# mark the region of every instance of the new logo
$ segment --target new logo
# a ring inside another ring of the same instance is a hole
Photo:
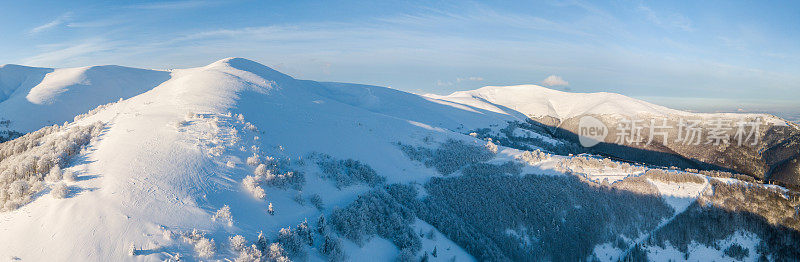
[[[598,119],[594,117],[590,116],[583,116],[579,121],[579,128],[578,132],[580,144],[585,147],[593,147],[599,143],[604,141],[609,131],[605,124],[604,124]]]

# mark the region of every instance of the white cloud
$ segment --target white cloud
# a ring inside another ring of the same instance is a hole
[[[71,15],[67,13],[49,22],[31,29],[29,32],[31,34],[36,34],[56,27],[63,24],[69,19]]]
[[[481,77],[474,76],[470,76],[470,77],[461,78],[457,78],[456,80],[457,82],[472,81],[481,81],[485,80]]]
[[[542,81],[542,84],[548,86],[567,86],[570,84],[559,76],[554,75],[550,75]]]
[[[80,43],[60,45],[51,47],[46,51],[25,59],[24,64],[29,65],[44,66],[46,67],[56,65],[71,64],[70,62],[77,59],[82,60],[79,64],[84,62],[86,60],[92,60],[94,55],[104,51],[112,50],[113,48],[112,44],[102,39],[90,39]]]
[[[437,27],[440,28],[461,27],[465,25],[478,26],[484,26],[491,25],[538,31],[554,32],[573,35],[588,36],[592,34],[579,28],[536,16],[525,14],[517,14],[505,12],[501,13],[480,4],[473,4],[471,8],[460,9],[456,12],[432,9],[428,13],[381,18],[379,20],[390,24],[407,26],[433,28]]]

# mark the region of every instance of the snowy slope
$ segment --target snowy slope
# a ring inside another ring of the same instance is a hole
[[[491,86],[469,91],[456,92],[448,96],[425,95],[432,98],[503,114],[522,122],[530,120],[546,127],[547,132],[559,138],[569,140],[577,144],[583,116],[591,116],[607,127],[607,135],[599,140],[604,143],[590,149],[594,152],[628,160],[663,166],[706,169],[719,168],[733,170],[761,180],[775,180],[787,185],[800,185],[800,173],[785,164],[797,158],[800,146],[797,142],[800,137],[800,129],[790,122],[769,114],[699,113],[675,110],[618,94],[608,93],[571,93],[554,90],[534,85]],[[681,142],[685,123],[697,121],[699,143],[691,145]],[[721,143],[709,143],[710,133],[723,132],[729,138]],[[621,139],[633,125],[641,129],[637,139],[630,139],[631,135]],[[664,163],[665,155],[674,158]],[[754,126],[740,123],[759,123]],[[721,124],[723,128],[717,128],[714,123]],[[748,136],[742,136],[736,137],[740,132]],[[737,139],[748,140],[737,143]],[[641,152],[629,154],[631,150]]]
[[[409,94],[387,89],[375,91],[377,98],[360,94],[376,87],[352,86],[297,80],[251,61],[237,58],[219,61],[205,67],[174,71],[171,79],[145,93],[109,106],[92,115],[83,118],[75,125],[85,125],[98,121],[107,123],[107,129],[85,157],[67,169],[79,175],[77,182],[69,184],[77,193],[71,198],[57,199],[44,195],[15,211],[0,214],[0,242],[8,243],[0,248],[0,256],[13,256],[34,261],[55,257],[71,260],[128,260],[127,250],[131,243],[145,251],[134,259],[162,260],[176,253],[191,254],[192,250],[176,238],[162,238],[164,228],[180,233],[197,229],[211,234],[221,247],[227,237],[237,233],[253,239],[259,230],[275,234],[279,229],[305,219],[314,220],[320,212],[310,206],[301,206],[293,202],[294,192],[282,190],[267,191],[268,200],[276,205],[277,216],[268,216],[266,202],[254,198],[242,190],[240,181],[253,170],[243,160],[253,154],[252,148],[260,148],[261,154],[299,158],[310,152],[320,152],[343,158],[354,158],[367,163],[391,182],[423,181],[435,173],[408,160],[393,143],[428,136],[441,139],[455,134],[423,123],[436,119],[445,125],[457,126],[454,118],[472,119],[477,126],[494,122],[483,112],[452,109]],[[361,187],[337,191],[330,184],[310,176],[304,194],[321,194],[326,206],[344,206],[367,188]],[[229,205],[235,221],[231,227],[211,221],[211,214],[224,205]],[[249,132],[229,113],[240,114],[259,129],[257,133]],[[423,103],[412,112],[399,110],[398,105],[405,102]],[[242,134],[234,137],[229,131],[236,127]],[[233,169],[226,165],[228,160],[236,164]],[[435,114],[420,114],[434,109]],[[412,121],[394,116],[412,117]]]
[[[571,93],[550,89],[536,85],[518,85],[516,86],[489,86],[474,90],[455,92],[449,95],[443,96],[429,94],[424,96],[455,102],[500,113],[511,114],[522,114],[529,117],[552,117],[563,120],[589,114],[598,115],[607,115],[630,116],[638,115],[667,116],[674,115],[686,117],[692,116],[707,117],[741,117],[747,114],[737,114],[719,113],[711,114],[693,113],[672,109],[629,97],[620,94],[603,92],[593,93]],[[761,114],[751,114],[761,116],[768,121],[785,125],[785,121],[771,115]]]
[[[99,66],[57,69],[28,67],[15,65],[1,65],[0,70],[0,121],[11,120],[6,124],[0,125],[0,130],[11,130],[24,133],[36,130],[47,125],[60,124],[66,121],[72,121],[73,117],[86,112],[100,105],[119,100],[132,97],[151,89],[169,78],[169,72],[130,68],[118,66]]]
[[[64,199],[55,197],[56,182],[44,181],[49,188],[35,195],[32,201],[15,210],[0,213],[0,257],[33,261],[163,261],[180,257],[184,261],[234,259],[238,253],[228,248],[230,236],[241,235],[251,244],[262,231],[272,243],[282,228],[293,228],[304,220],[313,225],[320,215],[328,216],[377,188],[363,183],[341,186],[335,184],[315,162],[324,154],[333,159],[354,159],[370,167],[388,183],[412,184],[419,188],[433,177],[445,177],[435,169],[412,159],[397,145],[432,145],[454,140],[496,152],[487,163],[501,164],[516,161],[524,173],[560,176],[572,173],[591,178],[610,173],[620,178],[640,176],[645,167],[615,163],[613,168],[574,168],[575,164],[596,163],[580,157],[550,155],[519,161],[528,152],[497,146],[464,134],[470,130],[499,125],[525,117],[508,113],[496,105],[420,96],[382,87],[298,80],[252,61],[240,58],[227,58],[203,67],[165,72],[108,67],[56,70],[21,68],[30,75],[12,74],[16,78],[0,78],[3,90],[13,90],[4,102],[19,101],[18,107],[75,106],[68,101],[91,94],[107,98],[131,87],[149,91],[101,107],[77,118],[70,126],[88,126],[100,121],[105,126],[99,137],[62,168],[77,175],[76,181],[66,181],[69,192]],[[409,226],[414,233],[425,234],[416,259],[437,249],[438,257],[428,257],[433,261],[471,261],[476,260],[432,222],[414,218]],[[372,235],[360,244],[342,237],[342,246],[350,261],[393,260],[403,253],[387,238]],[[290,170],[305,177],[305,183],[287,186],[259,185],[265,196],[258,197],[245,183],[249,176],[259,173],[258,163],[276,163],[275,172],[282,176]],[[682,213],[707,186],[652,182],[657,194],[668,199],[663,206]],[[566,116],[580,111],[614,107],[610,100],[588,108],[567,106],[568,98],[563,98],[561,105],[521,110],[525,115],[543,109],[557,116]],[[205,257],[197,249],[197,240],[187,240],[193,230],[204,233],[217,251]],[[317,261],[327,260],[318,237],[308,251],[306,260]],[[659,106],[632,102],[642,110],[657,110]],[[115,82],[119,81],[114,92],[101,91]],[[230,210],[231,220],[226,219],[226,205]],[[427,193],[421,188],[420,199]],[[449,177],[463,175],[457,171]]]

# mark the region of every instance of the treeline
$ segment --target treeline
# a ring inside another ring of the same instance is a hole
[[[413,207],[419,217],[431,224],[480,260],[506,260],[523,261],[538,260],[571,261],[588,259],[596,245],[616,241],[619,236],[634,238],[655,228],[660,221],[674,213],[658,196],[641,195],[612,188],[591,185],[573,176],[552,176],[536,175],[510,176],[485,174],[445,178],[433,178],[424,186],[429,195],[421,201],[408,197],[416,194],[409,185],[403,190],[396,189],[389,192],[400,192],[409,206]],[[524,230],[526,239],[521,239],[519,234],[508,234],[507,230]]]
[[[489,128],[475,129],[469,134],[482,139],[489,139],[499,145],[526,151],[539,151],[545,154],[566,155],[574,155],[584,153],[589,153],[610,156],[630,161],[640,162],[663,167],[667,169],[683,169],[687,172],[700,174],[713,177],[732,178],[753,183],[763,183],[752,176],[736,173],[721,167],[710,164],[688,159],[678,155],[631,147],[629,146],[603,143],[591,148],[584,148],[572,142],[577,140],[577,136],[569,131],[548,126],[528,118],[525,122],[509,121],[507,126],[496,132]],[[580,165],[568,164],[562,165],[563,169],[572,169],[571,172],[584,173],[581,169],[596,167],[596,163],[587,163],[590,165]],[[638,170],[630,170],[630,167],[640,167],[644,165],[632,165],[624,166],[625,162],[613,161],[607,158],[602,158],[604,167],[617,168],[607,164],[611,161],[621,165],[622,170],[636,172]],[[516,135],[514,131],[519,129],[538,134],[542,137],[535,136],[529,137]]]
[[[98,137],[103,128],[103,124],[98,122],[87,126],[75,126],[71,127],[54,125],[46,127],[13,140],[0,144],[0,209],[6,211],[15,209],[31,201],[32,196],[45,188],[43,182],[50,173],[54,183],[62,178],[61,170],[73,156],[79,154],[83,147],[87,145],[94,139]]]
[[[310,159],[314,159],[323,174],[323,178],[331,180],[335,183],[336,187],[340,189],[354,184],[361,183],[374,187],[384,183],[386,179],[383,177],[378,175],[377,172],[368,165],[357,160],[349,159],[336,159],[329,155],[321,153],[315,153],[309,156]]]
[[[484,145],[470,144],[463,141],[450,139],[441,144],[435,149],[420,146],[416,147],[399,143],[397,144],[403,152],[411,159],[422,163],[427,167],[434,168],[440,173],[444,175],[449,175],[468,165],[487,161],[493,158],[495,153]]]
[[[706,180],[702,177],[698,175],[690,173],[673,170],[653,169],[648,169],[642,177],[664,182],[681,183],[690,183],[703,184]]]
[[[416,217],[412,211],[383,189],[376,189],[360,196],[345,208],[336,209],[330,214],[329,225],[344,237],[362,245],[371,235],[377,235],[390,240],[400,249],[408,248],[415,252],[421,248],[421,239],[410,226],[414,222]]]
[[[739,180],[751,183],[756,183],[760,184],[761,182],[756,180],[754,177],[737,173],[727,172],[729,171],[713,170],[707,170],[689,169],[685,169],[687,172],[696,173],[711,177],[726,178],[736,179]]]
[[[23,133],[18,132],[11,130],[2,130],[4,131],[0,131],[0,143],[1,143],[15,139],[24,135]]]
[[[400,144],[401,149],[413,160],[419,161],[443,174],[449,174],[460,170],[464,176],[448,178],[433,178],[425,185],[428,195],[424,200],[417,200],[414,186],[392,185],[386,188],[400,203],[412,209],[417,216],[434,226],[480,260],[583,260],[589,258],[596,245],[609,242],[617,243],[624,250],[628,244],[619,237],[634,238],[655,228],[659,221],[673,214],[672,208],[664,203],[655,187],[644,178],[632,176],[623,182],[605,186],[586,180],[585,173],[608,169],[643,173],[647,168],[626,163],[585,156],[558,158],[558,171],[584,176],[552,176],[532,175],[518,176],[521,172],[521,164],[512,162],[497,164],[485,163],[495,155],[485,146],[468,144],[462,141],[448,140],[435,149]],[[551,154],[537,150],[522,153],[519,159],[532,164],[555,158]]]
[[[516,162],[508,161],[508,162],[501,164],[478,163],[472,164],[462,168],[462,174],[466,176],[480,176],[489,174],[496,175],[506,174],[507,175],[519,175],[522,170],[522,164]]]
[[[330,261],[343,261],[346,257],[340,238],[335,233],[331,232],[324,216],[320,216],[314,226],[306,220],[292,227],[281,228],[272,240],[260,231],[257,238],[248,240],[241,235],[231,235],[225,240],[218,241],[212,238],[206,233],[196,229],[184,232],[170,230],[162,227],[163,238],[170,240],[176,237],[191,246],[194,250],[195,256],[201,260],[210,260],[223,258],[227,261],[246,262],[286,262],[294,260],[301,261],[307,261],[309,249],[315,248]],[[138,255],[138,250],[135,245],[131,245],[128,252],[132,256]],[[181,261],[183,256],[179,253],[175,253],[169,261]]]
[[[674,209],[665,203],[658,190],[649,180],[677,183],[706,183],[706,177],[678,170],[652,169],[627,163],[585,156],[558,158],[563,166],[566,176],[520,175],[521,167],[519,163],[487,164],[494,154],[484,146],[451,140],[434,149],[400,144],[401,149],[412,159],[426,164],[445,174],[461,171],[463,175],[458,177],[432,178],[424,185],[427,195],[421,200],[415,186],[394,184],[364,194],[345,208],[334,211],[328,224],[341,235],[360,244],[374,234],[389,239],[402,250],[405,258],[413,258],[418,250],[419,236],[412,231],[410,225],[417,217],[432,225],[479,260],[502,261],[526,261],[537,260],[570,261],[591,259],[595,246],[609,242],[621,250],[630,249],[631,240],[655,230],[660,222],[674,214]],[[734,245],[719,248],[732,257],[742,257],[750,251],[778,258],[790,258],[798,252],[787,247],[797,246],[797,203],[785,196],[783,190],[736,183],[728,184],[710,179],[714,194],[701,196],[699,202],[714,208],[703,208],[696,204],[652,236],[647,243],[676,243],[683,251],[693,241],[711,246],[738,230],[755,231],[764,242],[754,251]],[[641,172],[642,176],[631,176],[612,184],[594,182],[572,170],[610,169]],[[536,150],[524,153],[520,158],[527,162],[539,162],[553,158],[551,154]],[[646,258],[646,250],[636,245],[628,255],[627,259]],[[446,157],[456,158],[450,161],[435,161]],[[736,221],[726,224],[730,218]]]
[[[667,243],[687,254],[692,243],[697,243],[724,251],[726,255],[736,258],[754,252],[761,261],[793,261],[800,257],[800,221],[798,210],[799,202],[785,197],[786,192],[780,189],[742,183],[726,183],[713,179],[709,179],[713,189],[702,195],[685,212],[680,214],[668,224],[656,231],[647,241],[648,245],[665,247]],[[729,246],[719,246],[720,241],[733,236],[738,232],[749,232],[759,238],[760,242],[755,251],[733,244]]]
[[[698,200],[699,203],[706,206],[713,206],[725,210],[733,212],[745,212],[759,215],[765,219],[769,224],[785,226],[800,232],[800,199],[786,197],[789,192],[779,188],[766,187],[762,185],[739,183],[727,183],[712,179],[710,182],[713,190],[713,194],[704,194]]]
[[[274,158],[269,156],[263,157],[257,153],[254,154],[246,159],[246,163],[250,166],[256,166],[253,170],[253,174],[245,177],[242,181],[242,186],[251,194],[256,198],[263,199],[267,196],[263,186],[268,186],[283,189],[291,188],[300,191],[306,183],[304,172],[293,169],[290,159],[283,158]],[[228,167],[235,166],[229,162]]]
[[[602,158],[589,155],[582,155],[566,157],[557,157],[552,154],[537,149],[530,151],[525,151],[516,158],[531,165],[537,165],[544,161],[552,160],[556,161],[555,170],[559,172],[578,174],[587,177],[593,173],[612,172],[622,172],[630,174],[644,173],[647,169],[646,167],[625,162],[615,161],[608,158]]]
[[[507,121],[507,126],[495,132],[489,128],[484,128],[472,130],[469,133],[478,138],[483,139],[490,139],[500,145],[521,150],[530,151],[540,149],[553,154],[562,155],[577,154],[587,152],[586,149],[576,144],[563,139],[557,138],[551,134],[551,128],[528,118],[526,122],[512,121]],[[523,130],[526,132],[531,132],[542,136],[519,136],[514,132],[518,129]]]
[[[704,206],[694,202],[686,211],[680,214],[668,224],[656,231],[647,241],[646,245],[664,247],[668,244],[676,248],[688,256],[689,246],[695,243],[721,250],[726,250],[725,253],[733,252],[732,256],[743,252],[756,254],[759,261],[795,261],[800,256],[800,252],[797,248],[800,244],[800,234],[794,229],[779,225],[770,224],[765,218],[759,215],[743,211],[730,211],[712,206]],[[732,236],[739,231],[752,233],[761,240],[754,251],[748,249],[727,251],[731,246],[720,246],[720,242]]]
[[[569,172],[579,174],[586,176],[599,172],[622,172],[630,174],[635,174],[645,172],[646,168],[643,166],[637,165],[633,165],[629,163],[616,161],[606,158],[593,157],[589,155],[580,155],[575,157],[559,158],[559,165],[556,166],[556,170],[560,172]]]

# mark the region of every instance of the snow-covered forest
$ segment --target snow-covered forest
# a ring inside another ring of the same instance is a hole
[[[382,87],[298,80],[250,60],[230,57],[200,68],[173,70],[165,81],[165,73],[134,71],[154,78],[141,83],[160,83],[150,90],[128,98],[108,99],[94,109],[69,116],[64,125],[47,125],[0,144],[0,235],[2,256],[25,260],[55,260],[262,261],[525,261],[758,260],[789,261],[800,257],[800,194],[792,187],[727,168],[707,168],[703,165],[673,166],[617,157],[584,148],[544,122],[519,118],[536,112],[505,112],[473,98],[486,90],[444,97],[422,96]],[[504,91],[538,90],[556,103],[563,94],[525,86],[492,89],[498,102]],[[602,98],[621,107],[644,104],[627,97]],[[793,132],[772,134],[775,140],[791,141]]]
[[[62,170],[62,168],[69,166],[88,144],[97,138],[103,130],[103,124],[97,121],[94,125],[83,126],[55,125],[46,127],[13,140],[0,144],[0,207],[5,211],[10,211],[28,203],[39,193],[48,187],[52,187],[52,193],[59,198],[63,198],[67,193],[68,188],[61,181],[73,182],[76,178],[70,170]]]

